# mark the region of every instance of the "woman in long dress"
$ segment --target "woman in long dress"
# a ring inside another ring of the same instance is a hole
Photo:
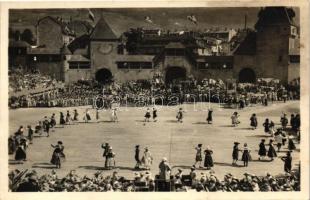
[[[291,151],[296,149],[296,147],[293,141],[293,137],[294,139],[293,135],[289,134],[288,139],[288,149]]]
[[[194,149],[196,150],[195,163],[194,165],[195,167],[198,162],[199,164],[199,168],[201,168],[202,156],[202,144],[198,144],[198,146]]]
[[[231,115],[232,125],[236,127],[240,122],[238,119],[238,116],[239,118],[238,112],[234,112],[232,116]]]
[[[179,110],[176,117],[177,118],[177,122],[178,122],[182,123],[183,121],[183,112],[182,108],[179,108]]]
[[[212,124],[213,119],[212,114],[213,114],[213,110],[211,109],[208,110],[207,122],[208,124]]]
[[[26,161],[26,153],[25,149],[24,144],[22,144],[22,143],[18,145],[15,155],[15,160],[17,161],[21,161],[19,162],[23,161]]]
[[[259,156],[259,160],[263,159],[263,157],[264,159],[267,153],[265,146],[265,139],[262,139],[260,144],[259,145],[259,153],[258,151]]]
[[[146,147],[144,152],[143,155],[142,159],[141,161],[144,166],[145,169],[150,170],[150,167],[152,163],[153,159],[153,158],[147,147]]]
[[[267,155],[271,160],[272,161],[275,159],[273,158],[278,156],[277,155],[275,148],[273,146],[273,140],[271,139],[269,143],[269,147]]]
[[[233,150],[232,154],[232,158],[233,160],[232,165],[237,165],[237,162],[239,158],[239,151],[240,151],[238,146],[240,143],[238,142],[234,142]]]
[[[57,168],[60,168],[61,166],[61,164],[64,160],[65,159],[64,148],[62,141],[58,141],[57,144],[58,145],[52,145],[51,143],[51,147],[55,148],[54,149],[52,156],[50,163],[51,161],[51,165],[52,164],[56,165]]]
[[[115,166],[115,156],[116,154],[112,151],[112,147],[110,146],[107,152],[107,157],[106,155],[107,161],[107,168],[110,169],[114,168]]]
[[[248,148],[247,143],[245,143],[243,149],[242,160],[244,163],[244,167],[248,167],[248,162],[251,160],[250,151]]]
[[[84,119],[86,124],[87,123],[89,123],[87,122],[91,120],[91,119],[89,111],[89,109],[86,109]]]
[[[114,108],[113,107],[111,114],[111,120],[114,122],[118,122],[117,112],[115,111],[118,109]]]
[[[207,147],[205,151],[204,152],[205,156],[204,167],[208,168],[206,169],[212,169],[210,168],[214,166],[213,161],[213,160],[212,156],[213,152],[210,148],[211,147]]]
[[[264,130],[265,133],[269,133],[270,129],[269,130],[270,126],[269,120],[270,119],[266,118],[264,124],[263,122]]]
[[[257,128],[257,123],[258,125],[256,114],[255,113],[253,114],[252,115],[250,119],[251,122],[250,125],[251,126],[253,130]]]
[[[154,122],[158,121],[157,120],[157,110],[154,106],[153,110],[153,114],[152,112],[153,116],[152,117]]]
[[[60,114],[60,124],[63,125],[66,123],[64,117],[64,115],[61,111]]]

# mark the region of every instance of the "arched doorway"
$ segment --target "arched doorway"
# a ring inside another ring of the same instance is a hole
[[[185,80],[186,78],[186,69],[181,67],[169,67],[166,72],[165,80],[166,84],[171,83],[174,81],[176,81]]]
[[[112,75],[111,71],[105,68],[101,69],[97,71],[95,76],[96,80],[100,83],[104,83],[102,84],[110,82],[112,78]]]
[[[241,70],[240,69],[239,76],[239,82],[242,83],[255,83],[256,81],[256,75],[253,69],[249,68],[245,68]]]

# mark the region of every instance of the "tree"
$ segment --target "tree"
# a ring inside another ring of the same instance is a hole
[[[21,35],[21,40],[25,41],[30,44],[32,44],[30,45],[34,44],[34,37],[32,31],[29,29],[25,29]]]

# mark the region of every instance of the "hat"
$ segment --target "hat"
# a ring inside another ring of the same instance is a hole
[[[235,145],[241,144],[238,142],[234,142]]]
[[[179,110],[182,110],[182,108],[179,108]]]
[[[194,170],[195,170],[195,167],[193,166],[189,169]]]
[[[137,148],[139,148],[139,145],[134,146]]]
[[[273,141],[273,139],[270,139],[270,143],[274,142]]]
[[[202,145],[203,144],[198,144],[198,147],[201,147]]]
[[[262,142],[265,142],[265,139],[261,139]]]
[[[58,141],[57,143],[59,144],[63,144],[62,141]]]
[[[163,156],[162,161],[166,162],[168,160],[166,159],[168,158],[164,157]]]

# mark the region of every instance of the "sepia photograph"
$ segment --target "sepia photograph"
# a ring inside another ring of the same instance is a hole
[[[8,9],[8,46],[4,47],[8,53],[7,66],[8,94],[8,133],[4,133],[8,157],[8,193],[29,192],[230,192],[238,193],[251,192],[283,192],[288,193],[301,191],[301,141],[308,138],[301,127],[308,127],[308,121],[303,121],[301,113],[301,47],[301,12],[299,6],[215,7],[122,7],[112,8],[100,7],[64,8],[46,8]]]

